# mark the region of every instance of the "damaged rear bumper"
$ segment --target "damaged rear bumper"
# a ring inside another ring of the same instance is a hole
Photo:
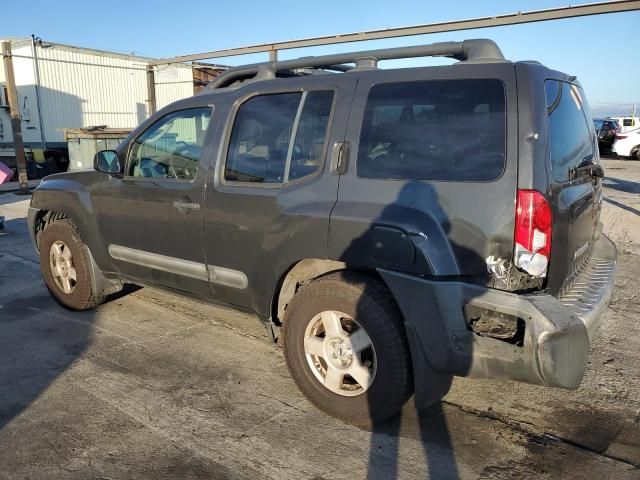
[[[606,309],[613,286],[616,256],[615,246],[605,235],[601,235],[594,246],[591,260],[580,275],[557,298],[547,294],[515,294],[460,282],[435,281],[386,270],[379,271],[396,299],[403,313],[413,359],[417,402],[421,406],[420,392],[430,390],[424,383],[443,375],[482,377],[501,377],[534,384],[566,388],[577,388],[583,378],[587,364],[590,342],[598,322]],[[464,315],[464,305],[473,305],[499,315],[510,315],[521,319],[525,326],[523,338],[519,345],[476,334],[468,328]]]

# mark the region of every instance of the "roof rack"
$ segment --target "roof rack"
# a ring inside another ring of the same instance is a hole
[[[308,74],[310,70],[320,70],[328,72],[345,72],[355,70],[376,69],[378,61],[385,60],[434,56],[447,57],[467,62],[500,62],[505,61],[503,54],[495,42],[488,39],[472,39],[459,42],[445,42],[414,46],[372,50],[320,56],[303,57],[286,61],[264,62],[231,68],[208,84],[204,91],[208,91],[228,87],[237,82],[263,80],[276,78],[279,74],[285,76]]]

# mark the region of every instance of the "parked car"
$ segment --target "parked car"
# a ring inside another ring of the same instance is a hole
[[[633,116],[623,116],[619,117],[608,117],[608,119],[616,121],[620,127],[619,133],[624,133],[630,130],[633,130],[640,127],[640,118]]]
[[[611,148],[616,137],[616,134],[620,132],[620,127],[616,121],[611,119],[607,119],[596,118],[593,121],[598,141],[598,146],[601,153],[607,153],[611,151]]]
[[[613,153],[621,157],[626,157],[638,160],[640,160],[640,128],[636,128],[635,130],[631,130],[624,133],[618,133],[612,147],[612,153]]]
[[[417,408],[426,408],[447,393],[453,376],[503,377],[549,387],[578,388],[587,366],[590,340],[609,300],[617,252],[599,224],[603,173],[586,97],[575,77],[549,69],[536,62],[509,62],[490,39],[455,42],[286,60],[229,69],[197,96],[168,105],[139,126],[115,151],[101,151],[95,157],[95,170],[48,176],[33,193],[28,220],[46,284],[54,298],[69,309],[92,309],[126,282],[154,286],[255,313],[282,347],[292,378],[313,403],[330,414],[358,425],[381,421],[396,413],[414,391]],[[399,69],[376,69],[379,60],[442,55],[461,60],[457,65]]]

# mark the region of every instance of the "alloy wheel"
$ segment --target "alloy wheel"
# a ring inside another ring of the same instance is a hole
[[[50,270],[55,283],[58,288],[66,294],[72,293],[75,289],[77,281],[77,275],[71,251],[67,245],[63,242],[58,240],[51,245],[50,252]]]
[[[308,364],[317,380],[326,388],[336,394],[343,396],[356,396],[365,392],[371,385],[375,377],[377,362],[375,351],[371,339],[362,326],[349,315],[336,311],[323,311],[311,319],[305,331],[304,340],[304,351]]]

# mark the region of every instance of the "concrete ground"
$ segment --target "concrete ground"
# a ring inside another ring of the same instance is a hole
[[[270,344],[256,320],[245,315],[201,304],[147,288],[128,292],[91,312],[73,313],[60,308],[47,294],[27,232],[25,218],[28,198],[8,194],[0,195],[0,214],[8,219],[0,236],[0,479],[19,478],[93,479],[142,478],[167,479],[354,479],[430,478],[435,479],[640,479],[640,282],[640,162],[604,161],[607,174],[603,220],[620,249],[616,287],[609,310],[592,347],[591,361],[583,385],[576,391],[555,390],[504,381],[457,379],[444,401],[419,416],[409,403],[400,417],[370,432],[347,425],[319,412],[299,393],[287,371],[279,347]]]

